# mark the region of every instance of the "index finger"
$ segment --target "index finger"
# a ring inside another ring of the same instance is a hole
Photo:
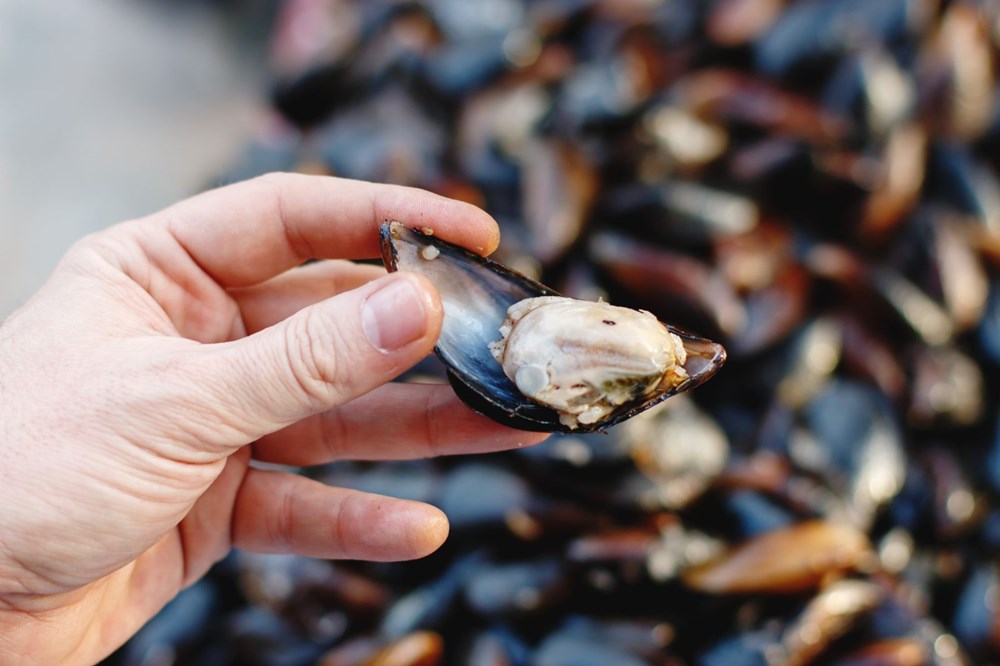
[[[313,258],[369,258],[379,256],[378,225],[387,220],[398,220],[411,227],[432,229],[436,235],[484,255],[491,253],[499,242],[499,230],[493,218],[480,208],[418,189],[322,176],[271,174],[201,194],[164,210],[168,230],[198,265],[223,287],[239,287],[259,283]]]

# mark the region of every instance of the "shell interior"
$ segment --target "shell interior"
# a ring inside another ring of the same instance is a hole
[[[428,278],[439,291],[444,309],[443,327],[435,351],[448,368],[450,380],[458,396],[475,410],[508,426],[526,430],[553,432],[571,430],[560,422],[558,413],[528,400],[516,387],[490,353],[489,344],[499,338],[499,329],[511,305],[526,298],[559,294],[553,290],[502,265],[430,235],[409,228],[398,222],[387,222],[380,226],[383,260],[387,269],[418,272]],[[721,345],[667,325],[668,329],[682,338],[688,357],[684,366],[690,378],[677,385],[624,405],[600,422],[577,427],[573,432],[602,430],[661,402],[670,396],[697,386],[715,374],[726,358]]]

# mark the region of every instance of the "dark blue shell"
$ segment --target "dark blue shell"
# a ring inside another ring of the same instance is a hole
[[[395,222],[386,222],[380,228],[383,260],[388,271],[405,270],[421,273],[435,285],[440,293],[445,313],[442,329],[435,351],[449,369],[449,378],[458,396],[476,411],[505,425],[524,430],[551,432],[584,432],[605,429],[661,402],[670,396],[697,386],[715,374],[725,360],[725,350],[718,344],[666,325],[683,340],[689,356],[685,366],[690,378],[667,390],[624,405],[601,421],[572,429],[560,422],[558,413],[531,401],[519,391],[490,352],[488,344],[500,339],[499,330],[511,305],[527,298],[560,295],[553,290],[509,268],[452,244]],[[423,258],[424,249],[431,247],[438,252],[432,259]]]

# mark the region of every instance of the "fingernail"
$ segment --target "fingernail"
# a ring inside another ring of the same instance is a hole
[[[365,334],[373,346],[385,352],[394,351],[421,337],[426,333],[427,325],[422,295],[408,279],[395,278],[367,298],[362,307],[362,326]]]

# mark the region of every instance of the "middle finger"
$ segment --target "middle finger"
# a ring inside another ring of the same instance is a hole
[[[367,460],[390,460],[422,458],[463,453],[484,453],[537,444],[546,438],[546,434],[508,428],[474,412],[464,405],[448,385],[412,384],[387,384],[350,402],[292,425],[262,438],[254,446],[254,457],[262,461],[298,466],[318,465],[340,459]]]
[[[336,295],[356,288],[386,274],[381,266],[359,264],[345,260],[325,260],[295,268],[262,283],[250,287],[230,289],[229,293],[239,307],[245,329],[245,334],[249,335],[280,322],[302,309]]]

